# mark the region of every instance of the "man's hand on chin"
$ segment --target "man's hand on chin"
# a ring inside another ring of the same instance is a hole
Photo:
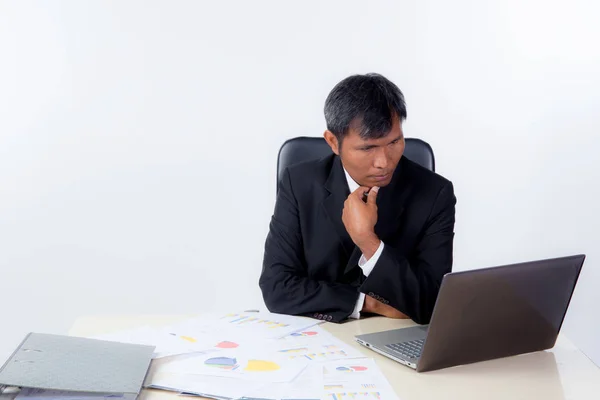
[[[367,312],[384,316],[389,318],[400,319],[409,319],[409,317],[403,313],[392,307],[379,301],[372,297],[366,294],[362,312]]]
[[[379,188],[377,187],[370,188],[366,187],[360,187],[349,195],[344,204],[342,216],[342,221],[348,233],[355,244],[359,247],[366,259],[370,259],[376,251],[380,244],[380,240],[374,232],[374,228],[377,222],[378,216],[377,214],[378,210],[376,202],[377,195]],[[366,202],[362,199],[368,192]]]

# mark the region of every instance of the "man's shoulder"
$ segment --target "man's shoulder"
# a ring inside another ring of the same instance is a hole
[[[292,165],[287,168],[292,184],[319,183],[324,184],[329,176],[336,156],[332,154],[319,159],[309,160]]]
[[[452,186],[452,182],[443,176],[424,167],[415,162],[403,157],[401,168],[403,169],[403,173],[407,174],[412,185],[414,187],[418,190],[422,191],[438,193],[442,189],[446,187]]]

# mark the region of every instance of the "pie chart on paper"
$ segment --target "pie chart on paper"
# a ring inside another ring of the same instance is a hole
[[[235,370],[238,366],[236,358],[224,357],[214,357],[216,358],[210,358],[203,363],[207,366],[228,370]]]
[[[219,343],[214,347],[225,349],[228,349],[237,348],[239,345],[236,343],[228,341],[223,341]]]
[[[313,331],[308,331],[304,332],[296,332],[291,334],[291,336],[314,336],[318,334],[317,332]]]
[[[275,371],[280,369],[280,367],[277,363],[269,361],[259,360],[249,360],[247,366],[245,367],[245,371],[254,372],[264,372]]]
[[[348,367],[340,366],[342,367],[337,367],[336,370],[346,372],[354,372],[365,371],[369,368],[362,366],[352,366]]]

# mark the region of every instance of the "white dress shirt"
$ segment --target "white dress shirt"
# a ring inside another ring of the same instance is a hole
[[[383,242],[380,240],[380,244],[377,250],[371,258],[367,260],[364,255],[365,254],[361,255],[358,265],[363,271],[363,274],[368,277],[373,269],[383,250],[384,246]],[[365,297],[364,293],[360,292],[353,312],[349,317],[356,319],[360,318],[360,312],[363,308]],[[344,168],[344,170],[349,188],[351,193],[360,187],[353,179]]]

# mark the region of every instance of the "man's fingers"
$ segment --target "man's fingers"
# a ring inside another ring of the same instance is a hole
[[[371,188],[362,186],[360,187],[359,187],[349,195],[348,199],[353,198],[363,201],[365,195],[366,196]]]
[[[369,187],[361,186],[359,187],[351,194],[361,199],[365,193],[368,193],[370,189]]]
[[[373,186],[375,187],[372,187],[368,194],[367,203],[370,205],[376,205],[376,201],[378,190],[379,192],[379,187],[377,186]]]

